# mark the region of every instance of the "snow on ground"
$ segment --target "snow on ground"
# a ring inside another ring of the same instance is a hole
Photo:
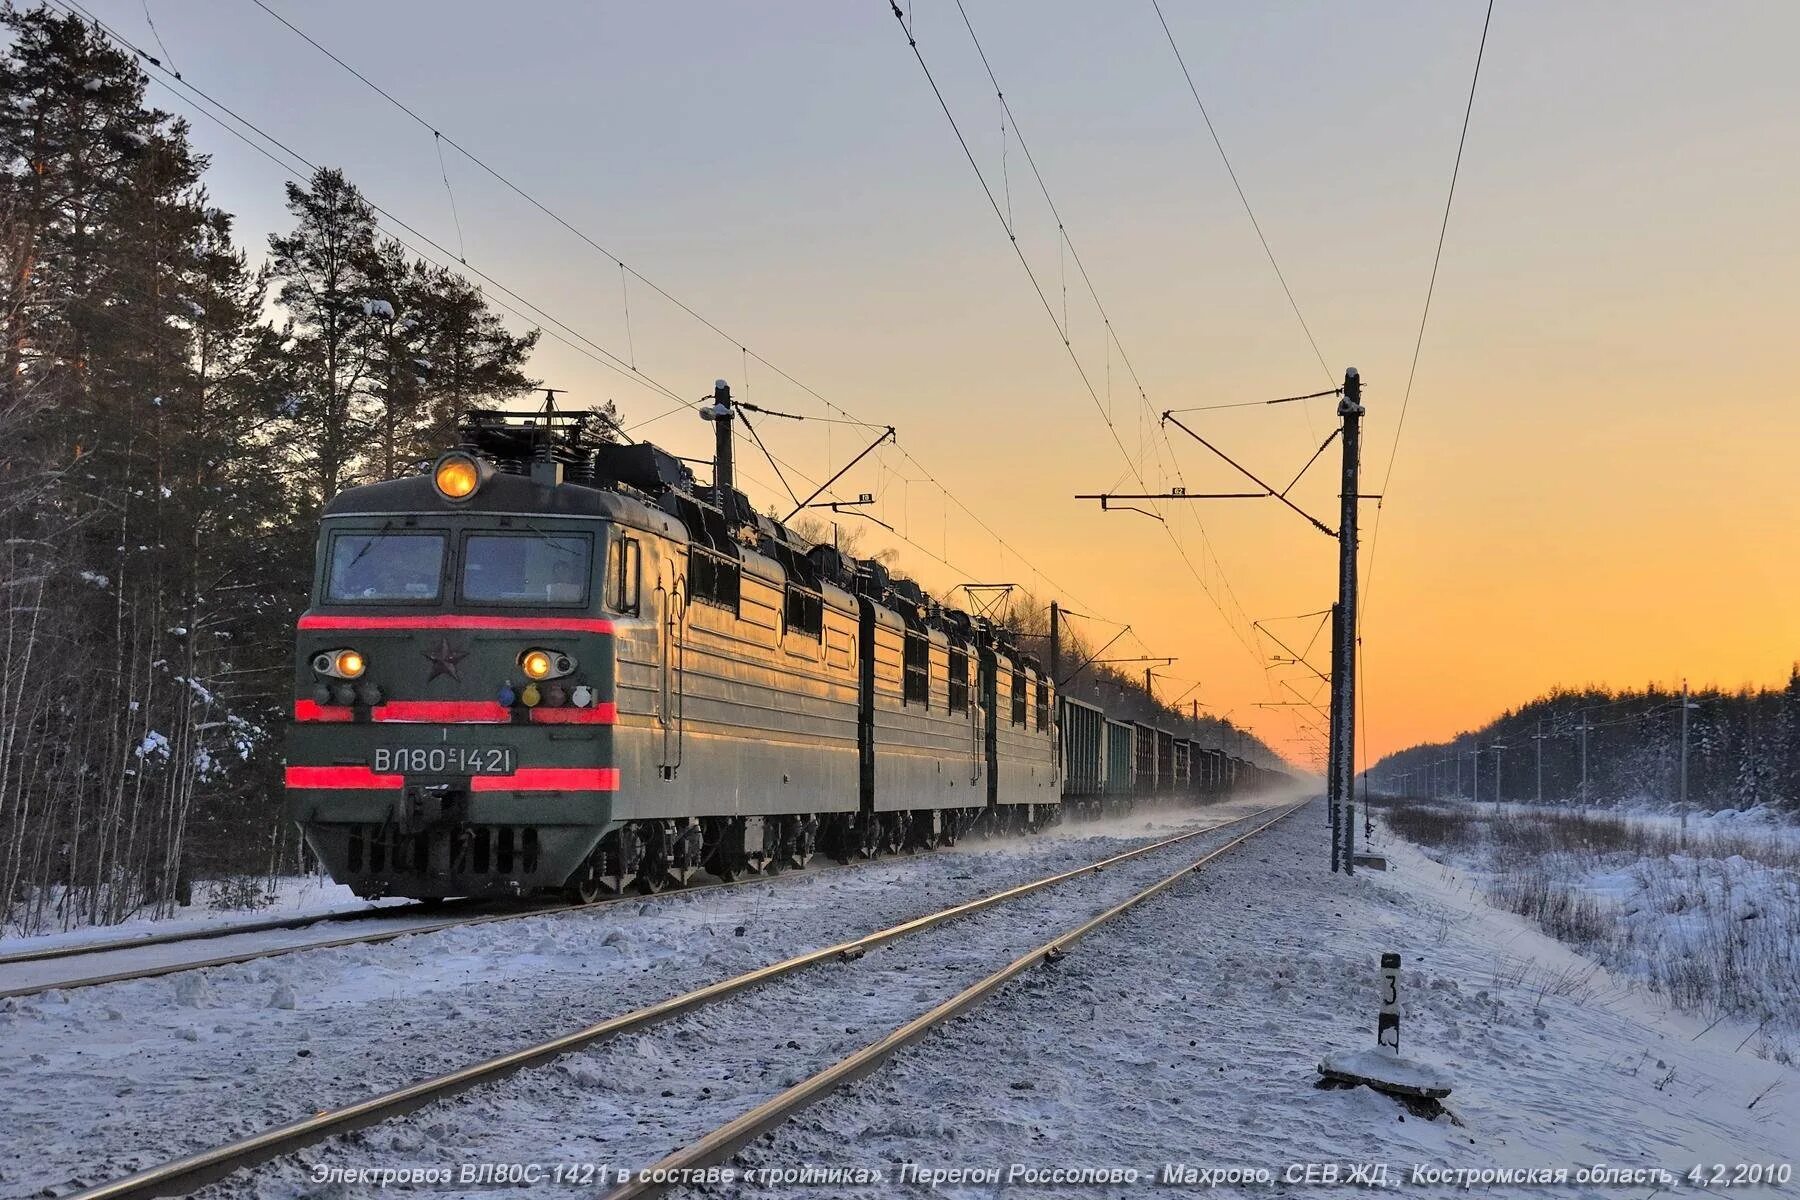
[[[424,1169],[448,1160],[650,1163],[952,995],[1051,935],[1117,903],[1243,830],[1235,827],[1157,851],[878,948],[852,963],[825,965],[758,988],[664,1023],[567,1056],[546,1069],[524,1072],[365,1132],[348,1135],[239,1180],[219,1194],[258,1196],[302,1195],[318,1169]]]
[[[1404,803],[1380,810],[1382,824],[1417,843],[1430,858],[1453,867],[1496,906],[1534,918],[1544,931],[1657,992],[1672,1004],[1750,1034],[1752,1049],[1782,1062],[1800,1058],[1800,830],[1771,821],[1767,813],[1696,815],[1683,837],[1677,816],[1599,813],[1592,819],[1568,810],[1509,804],[1497,815],[1493,806],[1450,803]]]
[[[404,900],[369,901],[357,898],[348,887],[318,876],[280,877],[269,891],[274,898],[265,906],[254,909],[209,907],[205,883],[196,888],[196,903],[179,911],[179,915],[164,919],[144,917],[113,925],[90,925],[69,930],[26,936],[4,936],[8,927],[0,924],[0,957],[34,950],[214,929],[227,924],[255,924],[270,920],[358,912],[375,906],[407,904]]]
[[[1677,1015],[1512,915],[1485,906],[1465,881],[1402,844],[1392,848],[1394,871],[1329,874],[1322,812],[1316,804],[1091,937],[1057,967],[1035,971],[858,1082],[746,1148],[735,1161],[740,1168],[871,1167],[884,1182],[839,1194],[986,1196],[1153,1195],[1167,1165],[1271,1172],[1262,1194],[1365,1192],[1366,1188],[1283,1183],[1307,1164],[1383,1164],[1408,1194],[1452,1193],[1443,1178],[1413,1180],[1413,1168],[1666,1168],[1681,1175],[1697,1164],[1791,1162],[1800,1143],[1800,1077]],[[1313,1087],[1323,1054],[1373,1044],[1379,954],[1402,953],[1403,1052],[1442,1069],[1456,1086],[1447,1104],[1463,1124],[1420,1119],[1368,1090],[1328,1091]],[[905,1182],[902,1163],[931,1169],[1108,1168],[1139,1172],[1139,1182],[1092,1186]],[[1652,1196],[1656,1184],[1570,1186],[1548,1189],[1498,1183],[1485,1195]],[[705,1194],[769,1194],[740,1182]]]
[[[772,881],[409,937],[392,943],[325,950],[159,978],[0,1002],[0,1197],[62,1193],[532,1043],[744,970],[1173,833],[1256,811],[1266,802],[1239,801],[1197,813],[1157,812],[1126,821],[1071,825],[1038,837],[979,844],[840,870],[794,872]]]

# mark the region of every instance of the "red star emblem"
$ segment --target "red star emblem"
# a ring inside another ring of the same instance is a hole
[[[442,676],[461,681],[458,666],[469,654],[468,650],[453,647],[446,635],[435,651],[425,651],[424,656],[432,666],[427,682],[431,682]]]

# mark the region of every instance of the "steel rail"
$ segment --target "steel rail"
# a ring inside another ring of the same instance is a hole
[[[64,991],[157,977],[189,971],[237,964],[296,953],[364,944],[379,944],[415,935],[440,932],[450,929],[563,913],[580,912],[608,906],[626,899],[643,900],[652,896],[611,896],[591,904],[555,905],[519,911],[440,921],[403,928],[251,950],[197,960],[158,964],[106,974],[0,990],[0,999],[31,996],[54,990]],[[708,884],[667,894],[687,894],[723,884]],[[129,950],[128,946],[118,948],[118,952]]]
[[[631,1011],[541,1043],[516,1050],[452,1072],[309,1117],[79,1192],[64,1200],[117,1200],[180,1195],[223,1179],[234,1172],[304,1148],[330,1137],[387,1121],[463,1091],[628,1032],[648,1027],[821,963],[857,960],[869,949],[1159,850],[1266,815],[1271,809],[1262,810],[1134,848],[1088,864],[942,909],[845,942],[806,952]]]
[[[1033,966],[1059,961],[1074,944],[1093,931],[1165,890],[1299,809],[1307,802],[1290,806],[1270,820],[1243,833],[1118,904],[1042,944],[886,1035],[646,1168],[632,1172],[632,1177],[605,1194],[604,1200],[619,1200],[658,1195],[689,1182],[686,1176],[716,1164],[827,1095],[871,1073],[895,1052],[921,1039],[933,1028],[969,1009]]]
[[[283,918],[273,918],[241,923],[226,923],[183,932],[166,932],[100,942],[67,944],[46,948],[0,954],[0,967],[24,963],[95,954],[135,950],[139,948],[285,929],[301,929],[312,925],[336,921],[353,921],[385,917],[402,917],[422,910],[422,906],[416,903],[407,905],[374,906]]]

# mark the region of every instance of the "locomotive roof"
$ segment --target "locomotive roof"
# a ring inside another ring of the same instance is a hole
[[[601,519],[677,539],[686,539],[687,533],[680,522],[666,513],[624,493],[567,482],[555,486],[535,481],[527,476],[499,472],[466,501],[448,501],[438,492],[430,475],[424,474],[345,489],[326,504],[322,515],[327,518],[357,516],[477,514]]]
[[[859,576],[852,591],[812,554],[836,551],[828,547],[808,551],[785,524],[758,513],[740,493],[697,487],[681,460],[649,443],[589,443],[584,425],[569,414],[522,414],[476,410],[464,421],[461,451],[477,455],[499,469],[471,495],[460,501],[447,500],[438,490],[431,472],[345,489],[324,505],[323,518],[474,515],[601,519],[683,542],[698,542],[733,557],[767,579],[775,571],[801,586],[818,590],[840,609],[854,605],[854,596],[871,583],[870,598],[883,618],[940,640],[961,641],[982,625],[994,652],[1039,674],[1043,668],[1003,628],[986,624],[935,601],[913,580],[891,575],[879,561],[831,558]],[[553,461],[577,475],[552,485],[533,476],[537,463]]]

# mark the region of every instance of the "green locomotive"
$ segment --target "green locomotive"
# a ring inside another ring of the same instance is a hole
[[[298,620],[294,715],[285,770],[291,813],[331,875],[364,896],[431,897],[560,893],[585,902],[630,886],[654,891],[705,870],[723,878],[803,864],[820,848],[841,859],[936,846],[969,833],[1032,829],[1060,818],[1064,754],[1088,754],[1089,740],[1059,746],[1058,698],[1047,674],[997,626],[944,606],[880,566],[807,543],[751,506],[732,485],[729,389],[721,382],[703,411],[719,433],[713,485],[699,487],[682,461],[650,445],[603,442],[576,414],[471,413],[459,445],[421,475],[345,490],[323,511],[311,604]],[[1148,773],[1106,778],[1107,794],[1224,790],[1154,754]],[[1079,772],[1084,792],[1106,773],[1098,762]]]

